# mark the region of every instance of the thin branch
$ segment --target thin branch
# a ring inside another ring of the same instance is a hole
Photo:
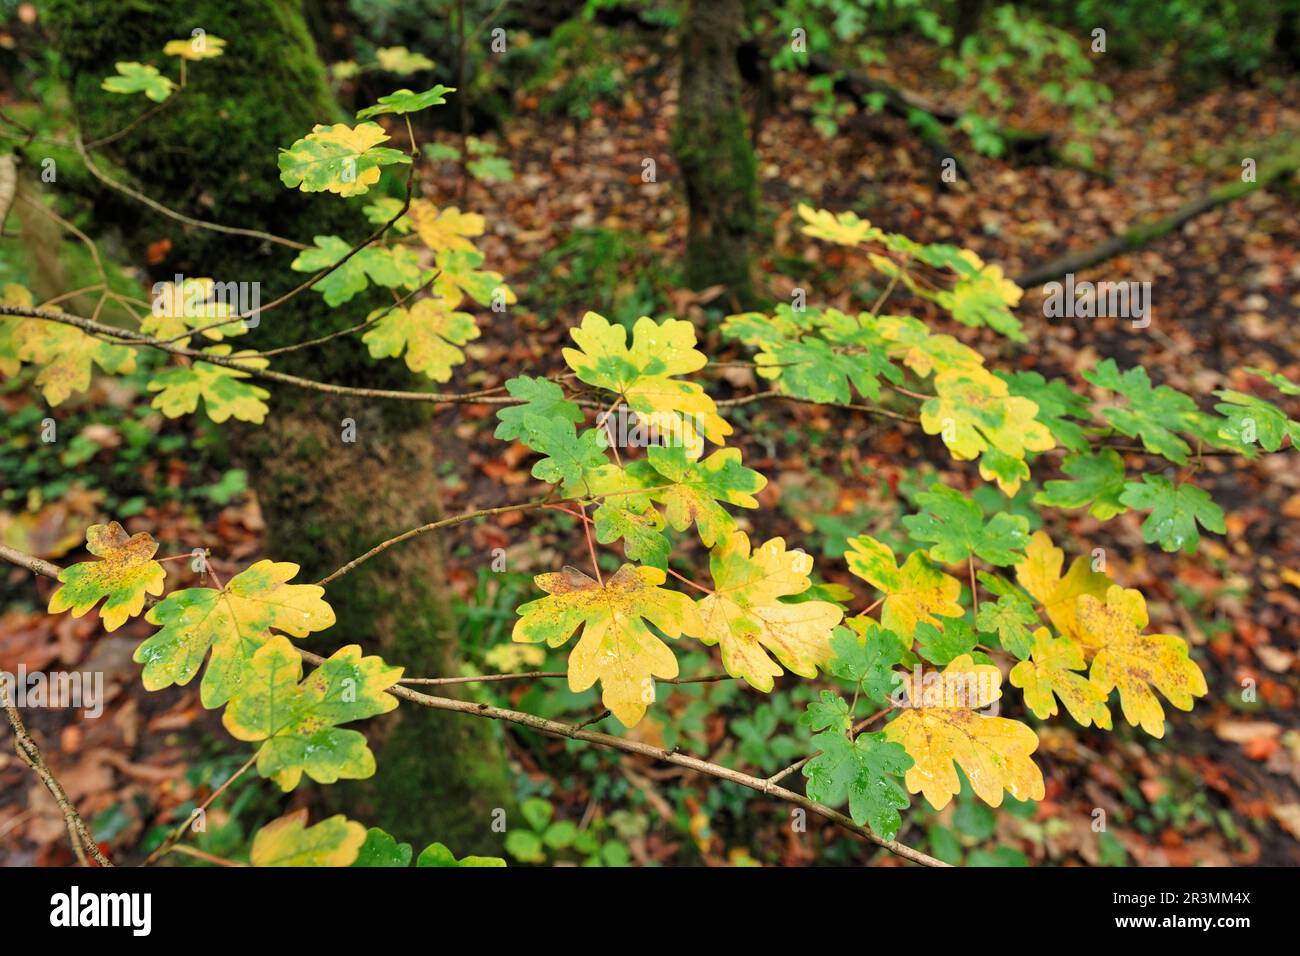
[[[82,866],[88,866],[87,852],[100,867],[113,867],[112,863],[100,849],[91,831],[70,800],[62,786],[47,766],[40,750],[28,732],[17,707],[10,699],[6,682],[0,680],[0,704],[5,710],[15,736],[15,749],[20,758],[33,770],[51,794],[62,812],[74,853]],[[31,556],[21,555],[28,560],[17,562],[31,570],[49,564]],[[9,560],[12,549],[5,547],[0,555]],[[57,578],[58,568],[51,565],[55,572],[53,576]]]

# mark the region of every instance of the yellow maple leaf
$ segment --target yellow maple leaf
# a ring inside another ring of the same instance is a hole
[[[645,626],[647,619],[671,638],[701,631],[694,604],[686,595],[659,587],[666,579],[665,572],[654,567],[626,565],[600,583],[575,568],[536,576],[534,582],[549,596],[521,605],[511,639],[524,643],[546,643],[553,648],[565,644],[581,624],[584,632],[569,657],[568,677],[570,689],[578,693],[601,681],[603,704],[626,726],[636,725],[655,698],[654,677],[677,677],[678,664],[670,648]]]
[[[968,654],[955,658],[942,673],[931,670],[920,679],[905,677],[906,699],[899,716],[883,729],[886,738],[902,745],[915,762],[904,778],[909,793],[921,793],[936,810],[944,808],[961,789],[956,767],[960,766],[978,797],[995,808],[1002,803],[1004,790],[1019,800],[1041,800],[1045,794],[1042,773],[1030,757],[1039,742],[1036,733],[1021,722],[977,712],[1001,697],[1001,674],[994,665],[976,665]]]
[[[1032,712],[1042,720],[1058,714],[1057,697],[1062,702],[1074,720],[1086,728],[1094,723],[1100,728],[1110,730],[1112,723],[1104,692],[1079,672],[1086,667],[1083,649],[1070,638],[1053,639],[1047,627],[1035,630],[1031,660],[1020,661],[1010,670],[1009,679],[1013,686],[1023,689],[1024,700]]]
[[[111,374],[124,374],[135,370],[135,356],[130,348],[111,344],[88,334],[73,326],[48,320],[29,320],[22,323],[14,334],[17,355],[22,361],[43,365],[35,380],[50,405],[57,406],[75,392],[85,391],[91,386],[92,363]]]
[[[767,652],[792,672],[811,679],[817,675],[817,668],[831,657],[830,640],[832,630],[842,617],[841,608],[826,601],[785,604],[779,598],[802,593],[810,586],[811,556],[801,551],[787,551],[783,538],[773,538],[752,551],[748,535],[736,530],[712,550],[709,561],[716,591],[697,602],[700,631],[686,631],[708,645],[721,645],[724,669],[762,691],[771,692],[774,678],[784,673]]]
[[[1076,606],[1080,595],[1104,596],[1111,585],[1109,578],[1091,569],[1089,559],[1083,556],[1076,557],[1065,576],[1060,574],[1064,561],[1064,551],[1055,547],[1049,535],[1043,530],[1033,535],[1025,553],[1025,560],[1016,565],[1016,576],[1019,583],[1027,592],[1042,604],[1050,620],[1060,634],[1086,645],[1092,644],[1079,626]]]
[[[1104,603],[1088,593],[1078,597],[1078,624],[1088,643],[1097,647],[1090,673],[1091,680],[1105,694],[1118,687],[1122,711],[1131,726],[1140,726],[1154,737],[1161,738],[1164,732],[1164,712],[1151,687],[1160,690],[1175,707],[1185,711],[1192,709],[1194,698],[1207,694],[1207,685],[1201,669],[1189,656],[1186,642],[1174,634],[1141,634],[1149,622],[1144,598],[1139,591],[1113,585],[1106,591]]]
[[[456,207],[448,207],[441,210],[426,200],[413,200],[410,206],[409,215],[422,242],[433,251],[456,250],[474,251],[475,247],[468,237],[483,235],[485,228],[484,216],[474,213],[463,213]]]
[[[101,560],[79,563],[63,569],[58,575],[62,585],[50,598],[48,609],[53,614],[70,609],[73,617],[81,617],[102,598],[107,598],[99,613],[106,631],[112,631],[142,611],[146,594],[157,596],[163,593],[165,571],[153,558],[159,544],[147,533],[141,532],[129,537],[117,521],[104,525],[92,525],[86,532],[87,549]]]
[[[961,584],[957,579],[934,567],[921,552],[913,552],[899,568],[893,552],[886,544],[865,535],[848,539],[849,549],[844,555],[849,571],[886,594],[881,610],[881,625],[910,641],[918,623],[926,622],[942,628],[943,624],[936,616],[961,617],[964,612],[957,600],[961,591]]]

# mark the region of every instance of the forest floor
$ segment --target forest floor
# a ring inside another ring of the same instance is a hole
[[[1134,513],[1101,526],[1083,514],[1048,527],[1069,554],[1107,547],[1111,577],[1148,595],[1153,628],[1186,636],[1211,690],[1190,714],[1174,712],[1163,740],[1155,741],[1124,726],[1105,734],[1057,721],[1038,727],[1047,796],[1031,817],[1001,813],[987,827],[935,814],[932,827],[955,829],[966,851],[987,843],[1014,847],[1035,864],[1116,862],[1094,831],[1095,809],[1104,809],[1127,861],[1141,865],[1300,864],[1300,539],[1300,474],[1290,457],[1275,454],[1251,463],[1207,457],[1202,469],[1228,515],[1226,536],[1206,536],[1196,556],[1170,555],[1143,545]],[[833,141],[812,128],[812,96],[801,77],[780,78],[781,111],[765,120],[758,143],[769,249],[759,269],[765,291],[778,301],[803,286],[812,305],[860,308],[868,267],[798,233],[796,203],[854,211],[919,241],[963,244],[1013,275],[1071,249],[1085,248],[1239,177],[1241,160],[1281,148],[1300,131],[1300,80],[1226,87],[1189,97],[1169,75],[1130,68],[1111,77],[1113,123],[1088,140],[1109,178],[1068,168],[981,157],[958,137],[966,178],[944,185],[930,150],[898,119],[864,111],[847,116]],[[636,49],[625,56],[622,103],[600,104],[585,123],[540,115],[522,94],[503,130],[486,134],[514,164],[514,180],[489,186],[470,181],[462,205],[487,217],[487,266],[505,273],[521,300],[508,314],[480,313],[481,334],[453,383],[458,389],[497,387],[513,374],[557,374],[568,330],[589,307],[607,314],[649,301],[660,314],[695,320],[713,357],[749,358],[716,336],[716,302],[672,287],[686,232],[686,213],[669,144],[674,109],[671,66],[653,49]],[[1241,368],[1260,365],[1300,378],[1300,218],[1293,188],[1260,190],[1078,277],[1152,282],[1153,322],[1141,331],[1122,319],[1044,319],[1041,287],[1027,289],[1019,313],[1032,343],[1022,350],[978,330],[946,327],[997,363],[1080,379],[1078,371],[1109,355],[1199,397],[1226,386],[1248,390]],[[209,786],[206,775],[227,764],[214,721],[200,709],[195,688],[146,695],[129,654],[148,627],[137,621],[107,636],[93,615],[77,620],[12,609],[0,621],[0,668],[59,666],[105,671],[111,694],[105,718],[90,722],[47,711],[31,721],[55,771],[109,848],[133,844],[147,827]],[[785,403],[760,403],[735,409],[736,437],[747,463],[773,479],[742,526],[764,537],[782,535],[813,550],[824,578],[865,591],[836,558],[846,536],[886,528],[901,511],[895,493],[936,472],[960,487],[973,477],[924,434],[905,434],[856,412]],[[593,782],[590,762],[574,773],[573,745],[506,735],[529,792],[549,795],[561,817],[588,821],[601,801],[640,806],[660,824],[628,831],[633,858],[641,862],[815,862],[810,841],[789,835],[781,809],[750,816],[708,791],[729,787],[629,758],[597,765],[627,783],[621,790]],[[493,548],[505,548],[511,572],[533,573],[587,561],[582,537],[566,518],[509,516],[452,529],[446,539],[458,595],[480,611],[476,641],[508,642],[508,618],[491,611],[512,594],[482,574]],[[492,439],[492,407],[455,407],[437,413],[444,458],[437,470],[449,514],[535,497],[526,451]],[[180,550],[210,546],[222,569],[259,557],[262,525],[255,498],[242,492],[221,508],[147,508],[129,523]],[[0,864],[68,862],[63,819],[27,768],[9,753],[0,755]],[[622,255],[611,298],[585,301],[585,269],[612,247]],[[435,203],[456,204],[461,185],[455,165],[444,163],[424,187]],[[697,740],[715,757],[733,749],[726,720],[704,719]],[[716,397],[761,389],[748,369],[720,369]],[[890,78],[909,89],[929,89],[925,63]],[[195,481],[179,460],[156,470],[159,482]],[[95,504],[73,496],[59,519],[70,527]],[[538,690],[517,686],[498,699],[536,706]],[[740,691],[726,707],[747,714],[757,696]],[[633,734],[663,740],[654,712]],[[581,718],[576,700],[552,700],[553,711]],[[672,698],[663,711],[684,718],[693,702]],[[657,182],[642,181],[644,158],[655,159]],[[12,576],[5,587],[49,591]]]

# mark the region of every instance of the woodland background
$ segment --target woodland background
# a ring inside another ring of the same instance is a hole
[[[180,108],[160,113],[117,145],[114,170],[169,204],[228,221],[308,238],[346,213],[280,187],[274,154],[313,125],[399,87],[457,86],[453,105],[419,115],[421,140],[438,144],[424,194],[487,217],[484,252],[520,296],[508,313],[477,312],[483,332],[455,379],[461,389],[496,387],[514,374],[554,372],[570,326],[589,308],[627,324],[642,314],[692,319],[714,358],[730,357],[712,329],[739,305],[786,300],[800,286],[828,306],[859,300],[869,278],[797,230],[796,204],[854,212],[924,242],[957,242],[1029,282],[1019,312],[1034,345],[1021,367],[1063,375],[1108,356],[1199,397],[1223,385],[1228,369],[1259,364],[1298,377],[1300,188],[1293,174],[1237,195],[1242,158],[1295,154],[1300,123],[1300,2],[1033,3],[776,0],[697,2],[378,0],[148,2],[143,0],[0,1],[0,110],[39,131],[76,116],[87,130],[115,128],[136,109],[96,94],[106,69],[200,25],[230,44]],[[1117,520],[1107,541],[1120,578],[1147,593],[1153,622],[1188,638],[1211,693],[1157,741],[1122,726],[1103,734],[1060,722],[1038,728],[1047,799],[993,810],[966,794],[939,814],[916,802],[899,839],[948,861],[979,865],[1293,865],[1300,860],[1300,568],[1300,474],[1285,456],[1252,463],[1208,458],[1201,481],[1228,510],[1226,537],[1206,536],[1194,558],[1143,546],[1136,513]],[[300,563],[312,580],[390,534],[433,518],[532,497],[525,449],[496,441],[491,407],[453,406],[428,416],[280,393],[266,427],[253,431],[163,418],[149,406],[145,371],[97,387],[54,412],[63,441],[44,446],[33,439],[48,410],[20,379],[0,385],[0,541],[64,564],[80,557],[85,525],[113,517],[162,541],[162,555],[208,547],[223,576],[264,555]],[[266,780],[241,778],[194,843],[219,857],[239,857],[255,829],[291,806],[354,810],[398,836],[534,863],[799,865],[898,862],[819,822],[793,833],[786,806],[689,772],[455,715],[405,712],[382,729],[374,780],[282,795]],[[97,619],[44,614],[52,583],[0,568],[0,669],[102,670],[110,697],[100,720],[41,710],[27,719],[52,768],[107,848],[149,848],[246,759],[191,687],[145,693],[130,657],[147,624],[104,634]],[[545,513],[467,523],[401,548],[346,579],[332,599],[343,632],[419,675],[562,668],[562,657],[508,643],[517,605],[535,596],[531,574],[580,561],[582,542]],[[839,558],[849,535],[887,531],[949,459],[848,410],[758,402],[732,411],[746,463],[772,477],[748,528],[807,547],[829,581],[849,581]],[[761,776],[808,752],[796,719],[818,685],[788,677],[769,698],[731,682],[679,686],[630,732]],[[70,152],[50,151],[59,163],[57,210],[104,244],[116,282],[136,290],[175,273],[255,278],[268,271],[246,244],[182,229],[101,188]],[[1078,277],[1153,283],[1153,322],[1042,318],[1042,283],[1071,270],[1049,264],[1127,233],[1129,242]],[[0,755],[0,863],[45,866],[72,861],[58,807],[6,745]],[[58,292],[83,286],[93,264],[77,240],[23,221],[16,206],[0,240],[0,280]],[[578,722],[600,712],[595,691],[571,694],[560,680],[478,685],[463,694]],[[342,347],[310,359],[315,377],[382,386],[389,374]],[[484,823],[494,807],[522,807],[531,832],[506,845]],[[349,454],[321,429],[348,416],[370,437]],[[364,303],[339,318],[305,297],[293,324],[358,321]],[[1078,515],[1049,529],[1085,549],[1096,522]],[[1223,198],[1172,228],[1148,226],[1205,197]],[[219,90],[247,108],[240,124],[209,109]],[[720,389],[753,390],[752,369],[725,368]],[[681,657],[683,675],[718,669],[700,648]],[[559,820],[590,834],[580,845],[545,837]],[[807,31],[808,56],[789,54],[792,28]],[[988,354],[997,340],[965,328],[961,337]],[[693,217],[713,224],[709,243],[692,241]],[[24,165],[19,189],[49,189]],[[1089,825],[1098,806],[1110,821],[1103,835]],[[431,62],[394,63],[395,46]],[[947,157],[958,161],[955,183],[939,176]],[[1095,28],[1106,29],[1106,52],[1091,51]]]

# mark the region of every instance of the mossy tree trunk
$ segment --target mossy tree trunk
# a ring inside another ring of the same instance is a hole
[[[694,290],[722,284],[729,292],[728,304],[736,309],[748,307],[753,302],[752,257],[758,214],[757,160],[746,129],[742,98],[742,79],[737,59],[743,21],[743,0],[688,0],[680,31],[679,54],[681,61],[678,113],[673,136],[673,150],[684,177],[690,217],[688,231],[685,270],[686,281]]]
[[[198,28],[228,41],[225,57],[189,65],[189,84],[175,102],[108,148],[109,155],[145,194],[195,217],[255,228],[307,242],[317,234],[334,233],[355,241],[369,233],[357,201],[291,191],[278,181],[277,148],[288,146],[318,123],[342,120],[298,6],[293,0],[190,0],[49,0],[43,9],[66,65],[73,104],[87,140],[118,129],[150,104],[142,98],[104,94],[99,85],[119,59],[154,63],[175,77],[176,60],[164,64],[161,46]],[[385,538],[436,518],[440,511],[434,468],[436,450],[426,405],[353,400],[276,387],[265,426],[226,431],[233,454],[250,469],[268,523],[270,556],[302,565],[300,580],[316,580]],[[492,810],[510,806],[511,790],[498,729],[485,722],[404,705],[377,733],[377,775],[369,782],[323,788],[332,803],[342,798],[359,818],[412,842],[440,840],[459,852],[500,850],[500,835],[491,832]],[[442,553],[436,534],[404,543],[331,584],[327,596],[338,615],[338,625],[307,643],[322,652],[354,641],[421,676],[453,673],[457,655]],[[113,206],[114,221],[135,253],[163,238],[172,243],[169,255],[154,268],[162,279],[177,273],[231,282],[261,282],[263,304],[304,279],[288,268],[294,254],[288,247],[184,227],[139,207]],[[280,370],[345,384],[409,389],[414,385],[400,362],[373,363],[355,337],[342,337],[322,347],[278,356],[272,364]],[[361,298],[332,309],[311,291],[262,316],[259,328],[239,340],[259,349],[296,342],[357,323],[375,303]],[[344,419],[355,422],[355,442],[343,441]]]

